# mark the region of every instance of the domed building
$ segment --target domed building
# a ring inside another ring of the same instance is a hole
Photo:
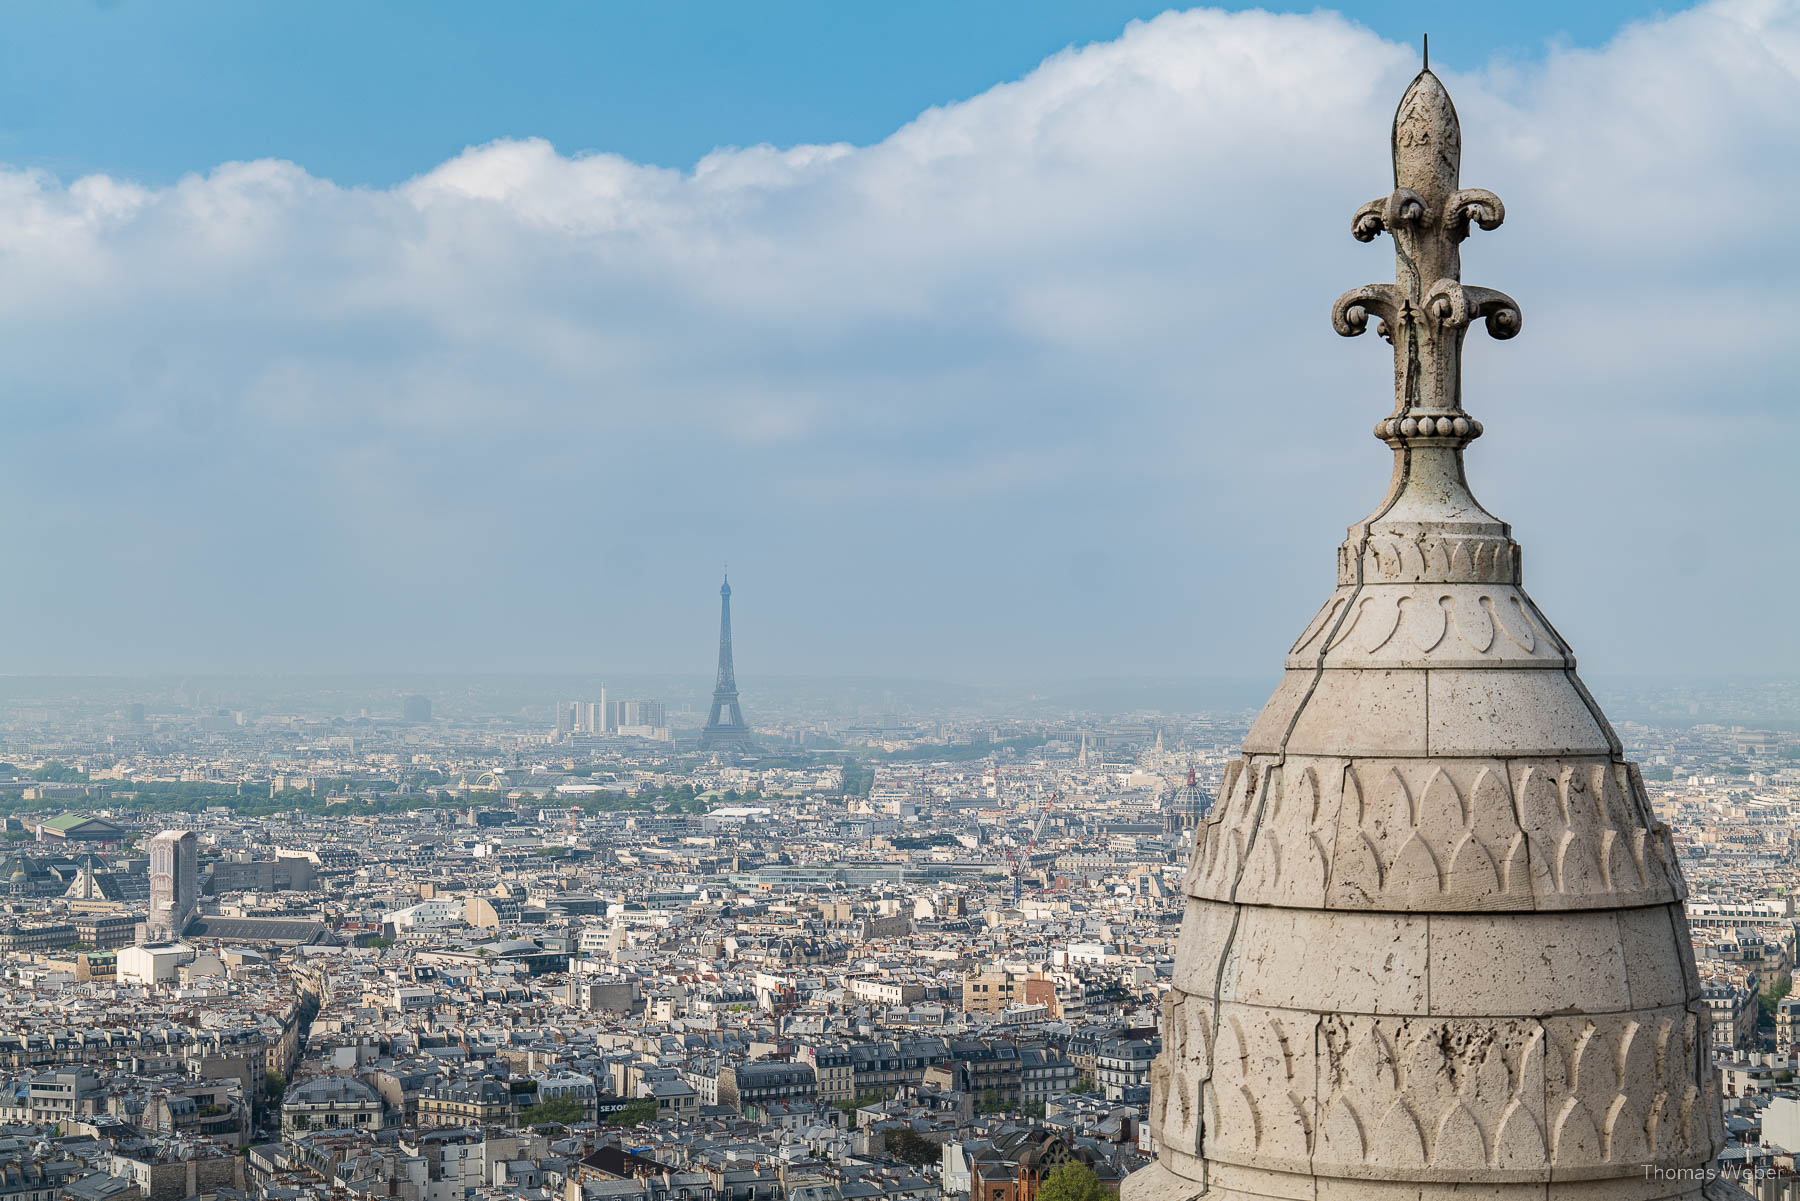
[[[66,886],[47,863],[16,851],[0,863],[0,876],[4,876],[8,899],[16,901],[59,895]]]
[[[1191,834],[1200,827],[1211,807],[1212,798],[1198,785],[1194,766],[1187,766],[1185,783],[1171,792],[1164,802],[1164,829],[1167,834]]]
[[[1483,430],[1465,408],[1459,367],[1465,333],[1479,321],[1502,340],[1520,332],[1520,309],[1505,293],[1461,283],[1460,244],[1474,228],[1495,229],[1505,214],[1498,196],[1459,185],[1460,125],[1443,84],[1426,68],[1407,89],[1392,124],[1394,190],[1356,211],[1353,236],[1396,240],[1396,281],[1349,291],[1332,310],[1339,334],[1362,334],[1372,319],[1394,352],[1395,407],[1374,432],[1393,453],[1392,483],[1372,514],[1351,526],[1337,556],[1337,587],[1289,649],[1284,676],[1229,768],[1191,860],[1173,983],[1163,1011],[1164,1050],[1152,1071],[1150,1120],[1159,1162],[1125,1182],[1123,1201],[1347,1199],[1358,1201],[1656,1201],[1729,1191],[1706,1170],[1724,1143],[1718,1087],[1670,832],[1654,818],[1640,775],[1575,670],[1574,652],[1522,587],[1521,552],[1509,526],[1479,505],[1464,476],[1464,450]],[[1577,422],[1556,437],[1589,437]]]

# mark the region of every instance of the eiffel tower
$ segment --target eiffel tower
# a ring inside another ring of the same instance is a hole
[[[703,751],[726,749],[743,751],[754,749],[754,744],[740,709],[733,660],[730,602],[731,590],[727,576],[721,588],[721,611],[718,666],[714,695],[708,718],[699,740],[699,749]]]

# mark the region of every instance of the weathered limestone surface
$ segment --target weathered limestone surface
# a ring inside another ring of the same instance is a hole
[[[1519,307],[1503,293],[1460,283],[1459,246],[1472,227],[1497,228],[1505,212],[1493,193],[1459,187],[1460,129],[1443,85],[1426,69],[1411,84],[1394,119],[1395,191],[1361,208],[1352,226],[1359,241],[1387,233],[1397,240],[1397,282],[1350,291],[1332,312],[1339,333],[1361,334],[1372,316],[1395,349],[1396,409],[1375,428],[1396,458],[1389,493],[1340,548],[1337,589],[1289,650],[1284,678],[1253,727],[1197,840],[1150,1109],[1160,1162],[1126,1181],[1124,1201],[1179,1201],[1196,1196],[1361,1201],[1717,1198],[1729,1190],[1702,1177],[1723,1140],[1706,1020],[1681,903],[1686,894],[1667,830],[1654,819],[1638,772],[1577,676],[1572,651],[1522,589],[1520,547],[1467,490],[1461,455],[1482,428],[1462,407],[1459,358],[1466,329],[1479,319],[1500,339],[1520,331]]]

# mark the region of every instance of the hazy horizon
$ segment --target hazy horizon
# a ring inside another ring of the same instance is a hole
[[[63,703],[100,711],[143,702],[153,715],[246,709],[253,717],[285,713],[397,719],[401,700],[416,693],[432,701],[438,718],[507,717],[550,724],[551,706],[560,701],[611,699],[653,699],[666,703],[677,728],[697,727],[705,715],[715,681],[710,673],[284,673],[266,674],[158,673],[130,676],[0,676],[0,706]],[[1068,715],[1248,716],[1260,708],[1275,688],[1279,672],[1239,677],[1112,677],[973,682],[886,676],[752,676],[738,674],[743,706],[750,725],[782,722],[803,713],[843,720],[892,715],[929,723],[987,715],[997,719],[1042,721]],[[1800,730],[1800,675],[1617,676],[1583,674],[1584,679],[1612,720],[1665,727],[1717,724]]]

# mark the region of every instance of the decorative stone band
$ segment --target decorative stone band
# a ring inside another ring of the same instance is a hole
[[[1165,999],[1165,1053],[1152,1072],[1150,1120],[1164,1158],[1204,1155],[1212,1174],[1225,1175],[1231,1166],[1318,1176],[1323,1197],[1327,1178],[1455,1182],[1480,1169],[1484,1183],[1616,1179],[1655,1180],[1654,1167],[1676,1168],[1710,1159],[1724,1143],[1718,1108],[1700,1085],[1709,1070],[1708,1018],[1699,1002],[1600,1015],[1479,1019],[1326,1014],[1285,1011],[1228,1002],[1218,1005],[1177,988]],[[1666,1183],[1646,1195],[1667,1195]]]
[[[1378,528],[1366,538],[1357,537],[1339,546],[1337,581],[1341,587],[1359,583],[1358,563],[1361,582],[1416,582],[1517,584],[1520,577],[1520,546],[1506,535],[1451,532],[1440,529],[1403,530]]]
[[[1583,758],[1355,759],[1294,756],[1281,763],[1269,756],[1230,765],[1218,803],[1200,829],[1183,888],[1190,897],[1252,905],[1385,912],[1562,911],[1602,907],[1660,905],[1686,898],[1668,828],[1653,819],[1637,768],[1598,756]]]
[[[1751,1195],[1738,1185],[1715,1172],[1692,1164],[1648,1164],[1639,1176],[1624,1175],[1602,1180],[1482,1182],[1352,1178],[1277,1172],[1222,1162],[1203,1164],[1198,1158],[1161,1146],[1158,1161],[1127,1178],[1121,1195],[1127,1201],[1246,1201],[1467,1201],[1475,1195],[1486,1201],[1752,1201]]]
[[[1480,422],[1459,412],[1439,412],[1387,418],[1377,423],[1373,430],[1374,436],[1392,445],[1408,445],[1429,440],[1434,444],[1451,444],[1462,446],[1482,435],[1483,427]]]
[[[1292,671],[1313,668],[1465,668],[1530,667],[1560,670],[1572,665],[1572,655],[1523,591],[1509,584],[1379,583],[1340,587],[1291,648],[1285,665]]]

